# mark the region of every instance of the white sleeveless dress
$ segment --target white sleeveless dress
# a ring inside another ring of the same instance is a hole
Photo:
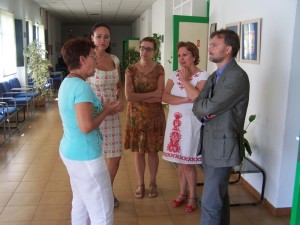
[[[108,101],[117,101],[117,84],[119,81],[119,75],[118,68],[120,63],[118,58],[114,55],[111,55],[115,65],[115,69],[111,71],[107,71],[95,70],[95,75],[87,79],[87,81],[90,85],[95,93],[102,103],[106,103]],[[122,145],[121,124],[119,114],[112,115],[108,115],[100,125],[99,127],[103,138],[103,152],[106,158],[120,157],[122,150]]]
[[[197,156],[197,150],[200,137],[200,131],[201,123],[194,115],[192,111],[193,103],[186,103],[182,104],[174,105],[169,105],[169,109],[167,122],[164,141],[163,159],[169,161],[182,164],[201,164],[202,160],[201,156]],[[171,78],[174,84],[171,91],[172,95],[183,97],[187,97],[186,91],[179,78],[179,70],[173,72]],[[207,72],[203,71],[199,71],[199,72],[192,76],[190,82],[194,87],[202,80],[207,80],[208,76],[209,76]]]

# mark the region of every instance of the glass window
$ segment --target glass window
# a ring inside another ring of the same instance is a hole
[[[4,76],[6,76],[17,73],[16,72],[16,51],[15,34],[15,30],[14,15],[11,13],[4,10],[0,9],[0,63],[0,76],[1,80]]]
[[[26,26],[27,40],[27,44],[31,43],[33,40],[33,26],[32,21],[27,20],[26,22]]]
[[[44,26],[40,25],[38,27],[38,39],[41,44],[42,42],[42,49],[45,50],[46,50],[45,45],[45,31]]]

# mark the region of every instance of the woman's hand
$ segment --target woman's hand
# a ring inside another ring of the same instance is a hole
[[[120,101],[110,102],[109,100],[107,103],[103,105],[104,110],[102,112],[106,113],[108,115],[112,115],[118,113],[120,109]]]
[[[154,94],[153,98],[154,97],[161,98],[163,93],[163,90],[159,89],[157,89],[153,92]]]
[[[188,68],[187,67],[183,67],[179,72],[179,76],[181,81],[183,82],[188,81],[190,77],[190,73]]]
[[[124,101],[122,101],[119,99],[118,101],[117,99],[118,107],[118,112],[122,112],[124,110],[125,106]]]

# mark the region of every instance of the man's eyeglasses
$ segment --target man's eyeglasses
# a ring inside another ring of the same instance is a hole
[[[156,50],[155,49],[148,47],[140,46],[140,51],[144,51],[149,52]]]

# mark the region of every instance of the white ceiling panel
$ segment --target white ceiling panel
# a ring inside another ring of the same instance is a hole
[[[99,22],[103,22],[108,24],[117,25],[129,25],[137,19],[140,15],[142,13],[151,7],[156,0],[33,0],[52,15],[58,19],[62,24],[89,24]],[[100,14],[100,16],[96,15],[92,16],[89,14]]]

